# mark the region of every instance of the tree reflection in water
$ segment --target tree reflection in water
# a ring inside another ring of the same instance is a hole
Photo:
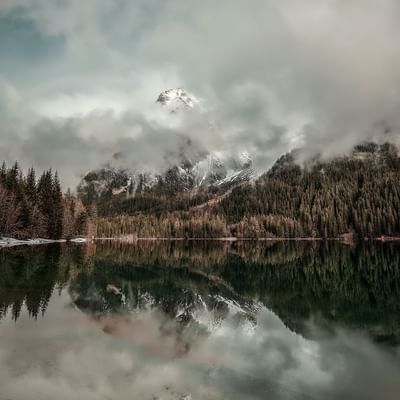
[[[0,254],[0,318],[8,313],[16,321],[24,305],[30,316],[36,318],[45,313],[51,296],[55,291],[68,290],[74,305],[100,323],[105,331],[113,332],[111,317],[120,318],[140,310],[151,310],[176,322],[174,329],[189,329],[197,333],[212,330],[226,318],[251,329],[256,323],[256,313],[263,307],[270,309],[291,329],[305,336],[313,335],[306,326],[310,320],[328,332],[337,327],[346,327],[368,332],[376,340],[394,344],[398,343],[400,335],[400,246],[396,243],[380,243],[351,247],[335,243],[291,242],[237,242],[231,243],[214,241],[152,241],[131,245],[118,242],[104,242],[86,246],[53,245],[38,247],[3,249]]]

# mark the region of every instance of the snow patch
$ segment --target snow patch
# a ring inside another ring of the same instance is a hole
[[[85,243],[87,242],[87,238],[81,237],[76,237],[78,238],[74,238],[70,240],[70,242],[77,243]]]
[[[65,239],[56,240],[52,239],[37,238],[24,240],[22,240],[12,238],[4,237],[0,239],[0,247],[11,247],[27,245],[39,245],[43,244],[64,243],[68,241]],[[81,237],[77,238],[70,239],[70,242],[77,243],[86,243],[88,239]]]
[[[66,242],[66,240],[64,239],[56,240],[39,238],[23,240],[20,240],[12,238],[1,238],[0,241],[0,247],[11,247],[25,245],[38,245],[42,244],[61,243]]]

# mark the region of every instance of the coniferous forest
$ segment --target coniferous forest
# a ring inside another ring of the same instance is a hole
[[[0,235],[19,239],[40,238],[58,239],[63,238],[70,238],[74,236],[86,234],[88,221],[86,210],[80,200],[68,193],[63,196],[58,175],[50,170],[45,171],[37,178],[34,168],[30,168],[25,175],[17,163],[10,167],[3,163],[0,170]]]
[[[376,238],[382,235],[396,237],[400,235],[400,160],[397,148],[392,144],[377,145],[370,142],[356,147],[351,155],[327,160],[314,159],[300,165],[296,160],[296,152],[282,156],[271,169],[254,182],[241,184],[224,192],[199,191],[193,194],[184,193],[169,195],[166,191],[150,189],[135,196],[104,197],[98,201],[99,210],[98,231],[99,236],[117,236],[132,234],[141,237],[207,237],[211,238],[231,236],[241,238],[299,238],[303,237],[334,238],[342,236],[349,238]]]
[[[209,187],[186,192],[177,184],[175,191],[172,177],[166,187],[161,183],[133,192],[124,191],[115,195],[115,190],[111,187],[101,193],[78,190],[77,197],[68,192],[63,195],[57,173],[45,171],[37,178],[33,167],[24,175],[17,163],[10,167],[3,164],[0,173],[0,235],[23,239],[39,237],[56,239],[84,235],[104,237],[159,238],[217,238],[226,237],[249,238],[344,238],[352,240],[356,238],[400,237],[400,160],[397,147],[390,144],[379,145],[367,143],[356,147],[351,155],[324,160],[317,157],[302,164],[298,163],[296,151],[282,156],[271,169],[254,181],[221,188]]]

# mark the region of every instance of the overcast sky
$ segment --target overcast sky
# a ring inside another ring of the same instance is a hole
[[[400,4],[398,0],[254,0],[250,2],[230,0],[188,2],[184,0],[0,0],[0,158],[12,161],[18,158],[23,165],[57,169],[66,185],[74,186],[81,174],[109,160],[113,153],[121,151],[129,155],[129,162],[156,170],[164,167],[166,152],[173,153],[179,144],[176,133],[188,135],[210,151],[250,152],[259,170],[266,169],[281,154],[295,147],[335,154],[348,151],[357,142],[374,137],[396,139],[400,122]],[[176,126],[167,121],[155,101],[162,90],[181,86],[201,99],[207,114],[204,118],[186,118]]]

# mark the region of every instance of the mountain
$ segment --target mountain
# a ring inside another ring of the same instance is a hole
[[[171,194],[198,192],[199,190],[226,191],[239,184],[252,180],[255,176],[251,157],[246,151],[239,154],[217,153],[202,148],[188,137],[180,135],[176,139],[178,143],[178,153],[173,155],[165,154],[165,160],[171,159],[170,166],[163,171],[156,173],[129,166],[129,162],[124,162],[124,154],[120,153],[114,156],[112,161],[95,170],[90,171],[84,175],[78,187],[78,193],[86,205],[93,203],[108,201],[114,197],[124,199],[142,194],[148,191]],[[182,113],[192,110],[200,109],[200,103],[198,99],[181,88],[165,90],[158,96],[157,103],[171,113]]]
[[[180,88],[170,89],[161,92],[157,99],[157,102],[168,109],[173,113],[177,112],[182,109],[192,109],[199,106],[199,101],[193,94],[188,94],[184,89]]]
[[[305,158],[306,151],[298,149],[280,157],[272,167],[259,177],[255,176],[251,156],[245,152],[237,155],[203,149],[190,138],[180,135],[179,150],[171,158],[170,166],[157,174],[130,168],[118,168],[108,165],[97,171],[92,171],[84,177],[78,189],[79,196],[85,205],[97,204],[98,216],[105,218],[98,224],[98,233],[108,236],[128,234],[137,237],[206,237],[273,238],[277,237],[340,238],[349,242],[357,238],[372,238],[380,236],[400,237],[400,159],[397,147],[392,144],[360,143],[350,154],[327,159],[318,154]],[[181,112],[197,109],[197,102],[184,89],[171,89],[160,94],[158,101],[161,107]]]
[[[250,160],[244,159],[243,163],[237,159],[229,159],[224,162],[212,155],[208,155],[196,163],[192,163],[186,159],[182,160],[180,164],[172,166],[163,172],[158,174],[126,168],[116,167],[109,164],[85,174],[78,186],[77,190],[79,197],[86,206],[96,204],[100,210],[118,209],[118,203],[130,204],[134,199],[146,196],[152,196],[156,197],[165,196],[187,195],[195,197],[200,193],[223,193],[242,183],[249,182],[255,176]],[[104,211],[100,215],[106,215],[108,211]]]
[[[180,164],[171,167],[166,173],[176,175],[175,181],[183,183],[183,185],[178,185],[179,191],[184,190],[189,191],[203,187],[229,187],[250,180],[255,177],[255,172],[252,166],[252,161],[251,157],[247,152],[243,152],[237,155],[208,151],[198,152],[197,156],[193,157],[193,142],[188,138],[185,148],[180,151]],[[172,113],[183,112],[190,110],[198,110],[201,114],[204,110],[199,100],[192,94],[181,88],[167,90],[161,93],[157,99],[157,103],[164,107]],[[161,179],[163,178],[161,173],[160,175]]]

